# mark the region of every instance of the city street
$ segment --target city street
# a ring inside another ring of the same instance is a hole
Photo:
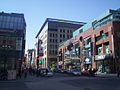
[[[120,90],[120,78],[114,77],[94,77],[78,76],[72,76],[65,74],[63,74],[55,73],[53,77],[43,77],[29,76],[25,79],[22,77],[22,79],[15,80],[9,81],[0,81],[0,90]]]

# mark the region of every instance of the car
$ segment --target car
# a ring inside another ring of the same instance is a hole
[[[46,77],[52,77],[53,75],[53,71],[46,68],[42,68],[41,70],[40,68],[40,73],[43,78],[43,76]]]
[[[70,69],[72,70],[68,70],[67,73],[71,75],[80,76],[81,74],[81,72],[75,69]]]
[[[89,76],[95,76],[95,74],[97,71],[97,69],[92,69],[94,70],[91,69],[89,70],[85,70],[81,72],[82,75]]]
[[[50,70],[47,71],[49,72],[45,75],[48,77],[52,77],[53,76],[53,72]]]
[[[76,76],[80,76],[81,74],[81,72],[77,70],[73,70],[72,73],[72,74]]]
[[[90,74],[89,70],[85,70],[81,72],[81,75],[90,76]]]
[[[58,67],[57,69],[56,67],[53,71],[53,72],[58,73],[59,71]]]
[[[58,68],[57,68],[53,70],[54,72],[59,73],[63,73],[64,71],[64,69]]]

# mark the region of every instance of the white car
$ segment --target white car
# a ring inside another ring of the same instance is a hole
[[[71,70],[70,69],[69,73],[76,76],[80,76],[81,74],[82,73],[77,70],[73,70],[75,69]]]
[[[46,76],[51,77],[53,76],[53,72],[49,70]]]
[[[73,71],[72,74],[78,76],[80,76],[82,74],[78,71]]]

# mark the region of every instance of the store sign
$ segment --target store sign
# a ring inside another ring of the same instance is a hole
[[[95,60],[101,60],[105,59],[106,55],[96,55],[95,58]]]
[[[88,57],[89,58],[84,58],[83,61],[84,64],[91,64],[92,62],[92,58]]]
[[[58,65],[62,65],[63,63],[64,62],[60,61],[59,60]]]
[[[41,47],[42,41],[40,39],[38,42],[38,56],[44,56],[44,51],[42,45]]]
[[[67,65],[73,63],[70,61],[64,61],[64,65]]]

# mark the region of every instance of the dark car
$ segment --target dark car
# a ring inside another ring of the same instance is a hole
[[[43,76],[52,77],[53,75],[53,71],[46,68],[41,68],[43,69],[40,69],[41,76]]]
[[[91,70],[85,70],[81,72],[81,75],[91,76],[95,76],[95,74],[97,71],[97,69],[92,69],[94,70],[89,69]]]

